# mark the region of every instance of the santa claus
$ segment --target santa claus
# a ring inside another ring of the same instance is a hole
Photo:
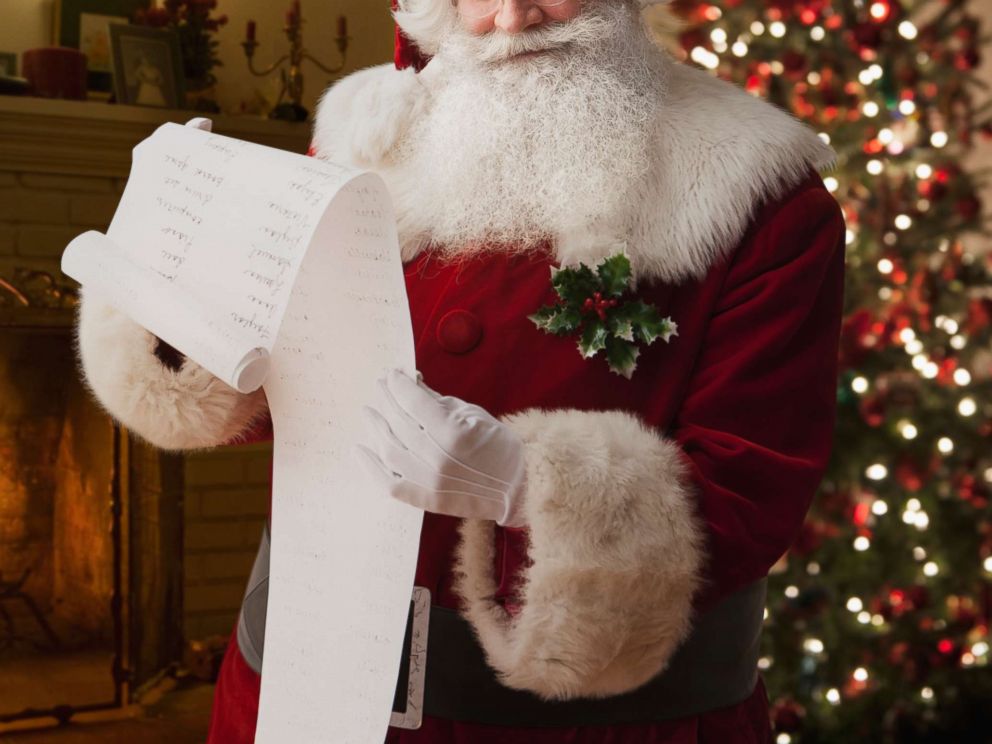
[[[396,204],[419,378],[389,371],[366,410],[370,432],[355,449],[382,492],[426,511],[415,583],[430,590],[431,610],[422,727],[391,727],[386,741],[401,743],[756,742],[770,739],[766,694],[756,668],[767,571],[794,539],[831,454],[844,274],[845,221],[817,172],[832,164],[833,151],[794,117],[668,55],[654,44],[639,14],[644,0],[404,0],[394,16],[403,32],[396,63],[358,71],[330,87],[318,106],[311,155],[376,171],[384,178]],[[165,449],[195,449],[270,435],[264,394],[241,395],[89,294],[79,313],[79,349],[89,385],[110,412],[133,431]],[[267,553],[264,539],[217,688],[210,743],[242,744],[253,740],[263,654]],[[607,277],[595,268],[620,253],[630,265],[623,292],[586,297],[569,323],[552,328],[529,317],[560,300],[553,276]],[[614,323],[633,302],[673,321],[666,336]],[[619,368],[604,350],[620,338],[628,354]],[[334,701],[328,701],[328,742],[334,742]],[[603,335],[584,336],[598,316]]]

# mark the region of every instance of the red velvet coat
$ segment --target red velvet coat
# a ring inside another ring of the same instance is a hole
[[[644,349],[637,370],[629,381],[609,371],[603,358],[581,359],[573,339],[555,337],[538,330],[526,316],[556,298],[549,282],[551,255],[471,257],[446,265],[424,254],[404,264],[419,367],[432,389],[483,406],[496,417],[533,407],[627,411],[678,444],[688,459],[697,513],[705,529],[706,584],[695,600],[696,609],[706,609],[729,593],[766,574],[796,536],[830,455],[835,412],[837,352],[843,300],[845,228],[841,210],[813,171],[803,183],[758,210],[739,245],[719,260],[702,280],[673,285],[654,281],[641,283],[636,292],[678,323],[678,336]],[[427,718],[419,731],[390,730],[386,741],[396,744],[580,744],[643,744],[649,742],[757,742],[770,740],[766,695],[760,682],[750,699],[732,707],[662,724],[558,729],[516,729],[482,726]],[[247,744],[253,740],[260,683],[232,641],[221,669],[209,744]],[[416,576],[417,584],[431,588],[434,603],[458,608],[459,597],[451,588],[458,519],[426,513]],[[495,550],[499,595],[511,613],[515,608],[514,585],[526,557],[526,532],[497,529]]]

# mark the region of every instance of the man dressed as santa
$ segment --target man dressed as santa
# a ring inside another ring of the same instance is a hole
[[[421,728],[391,727],[386,741],[407,744],[758,742],[770,739],[766,692],[755,671],[767,572],[795,537],[827,464],[833,428],[844,273],[844,220],[818,173],[832,163],[833,153],[814,132],[784,112],[656,48],[639,14],[647,0],[404,0],[394,14],[401,30],[396,63],[354,72],[327,90],[317,112],[311,155],[376,171],[385,179],[396,205],[419,377],[388,371],[365,408],[369,434],[354,450],[382,492],[426,511],[415,581],[432,597]],[[270,435],[263,393],[241,395],[91,295],[84,297],[79,322],[80,354],[89,385],[110,412],[135,432],[165,449],[195,449]],[[268,543],[264,538],[236,631],[221,669],[209,742],[243,744],[253,741],[262,666]],[[334,701],[328,701],[327,742],[334,742]]]

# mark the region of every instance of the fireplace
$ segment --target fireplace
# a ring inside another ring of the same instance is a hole
[[[74,284],[60,274],[59,257],[70,240],[87,229],[105,230],[115,210],[130,167],[132,148],[164,121],[185,121],[193,113],[140,107],[0,96],[0,738],[10,728],[70,719],[80,711],[129,705],[182,662],[186,642],[212,648],[232,631],[268,509],[269,446],[247,445],[179,456],[158,452],[114,425],[86,391],[73,357]],[[221,133],[295,152],[305,152],[310,134],[308,125],[241,117],[216,116],[213,128]]]
[[[78,712],[121,706],[134,689],[181,657],[178,616],[181,611],[181,472],[176,461],[132,442],[97,405],[80,379],[74,352],[73,323],[76,298],[74,290],[41,271],[20,270],[9,280],[0,280],[0,670],[0,724],[45,717],[64,722]]]

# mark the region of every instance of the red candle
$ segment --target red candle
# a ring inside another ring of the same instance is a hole
[[[247,41],[252,42],[256,41],[256,22],[253,20],[249,20],[247,23],[246,36]]]
[[[338,28],[338,38],[347,38],[347,18],[343,15],[339,15],[337,24]]]

